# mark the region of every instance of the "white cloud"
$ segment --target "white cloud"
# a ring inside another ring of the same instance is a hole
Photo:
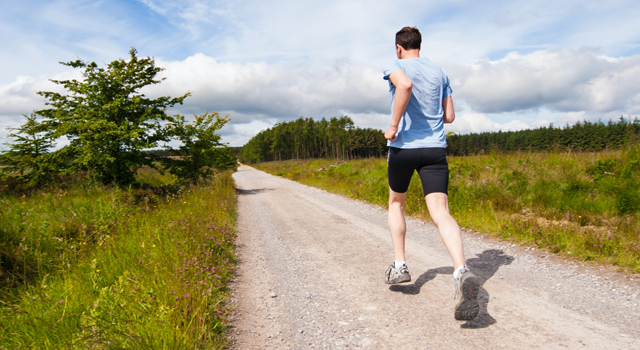
[[[445,133],[452,131],[458,134],[505,131],[515,131],[543,126],[547,126],[549,123],[545,120],[539,121],[529,124],[517,119],[514,119],[505,123],[498,123],[492,120],[484,114],[475,112],[468,111],[457,115],[453,124],[445,124]]]
[[[597,51],[592,49],[551,49],[524,55],[513,52],[502,59],[493,61],[486,59],[475,60],[463,65],[450,65],[447,70],[451,78],[455,97],[464,100],[471,108],[484,113],[510,112],[544,107],[563,112],[590,111],[604,113],[620,110],[628,114],[637,114],[640,110],[640,55],[615,59],[599,55]]]
[[[146,90],[150,95],[167,95],[176,96],[189,91],[193,94],[187,99],[182,110],[195,112],[207,109],[214,111],[231,111],[232,123],[245,123],[255,119],[276,118],[280,120],[290,120],[301,116],[316,118],[338,116],[344,110],[363,113],[384,111],[388,109],[387,87],[379,70],[346,60],[337,60],[329,64],[324,64],[302,61],[271,64],[261,63],[238,64],[218,61],[202,54],[197,54],[183,61],[173,62],[157,62],[167,70],[162,73],[167,79],[164,83],[151,87]]]

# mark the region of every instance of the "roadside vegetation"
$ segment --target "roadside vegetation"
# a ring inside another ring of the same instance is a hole
[[[233,273],[235,260],[234,249],[236,197],[231,169],[195,186],[180,187],[173,192],[164,193],[157,187],[153,190],[131,190],[79,180],[71,184],[36,192],[28,196],[3,195],[0,199],[0,255],[2,262],[0,281],[0,348],[83,349],[87,348],[176,349],[197,349],[222,348],[225,344],[224,332],[227,312],[224,301],[227,294],[226,285]],[[151,168],[144,168],[136,174],[137,178],[172,186],[171,178],[164,177]]]
[[[0,349],[222,349],[225,345],[227,283],[233,274],[235,262],[234,247],[236,211],[236,195],[231,174],[236,169],[236,158],[232,149],[221,143],[219,131],[230,119],[209,112],[194,117],[191,123],[182,115],[167,116],[166,109],[182,102],[189,94],[176,98],[166,96],[150,99],[138,91],[145,86],[160,83],[155,77],[160,70],[151,58],[138,58],[133,48],[128,59],[113,61],[102,68],[79,60],[65,64],[83,70],[83,80],[53,81],[65,87],[67,93],[41,92],[50,107],[25,116],[24,125],[9,130],[8,150],[0,152]]]
[[[614,264],[622,268],[640,272],[640,144],[619,149],[597,152],[519,152],[449,157],[450,171],[450,210],[461,226],[493,235],[502,239],[533,245],[551,252],[580,259]],[[388,192],[386,158],[370,158],[344,161],[322,159],[308,160],[293,160],[254,164],[256,168],[309,185],[387,207]],[[418,177],[414,175],[409,188],[405,210],[407,214],[430,220]]]

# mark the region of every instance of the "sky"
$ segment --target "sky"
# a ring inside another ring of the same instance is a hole
[[[241,146],[262,129],[303,116],[315,119],[349,115],[359,127],[387,128],[390,121],[390,99],[387,82],[383,80],[382,66],[395,58],[395,33],[404,26],[416,26],[423,35],[421,55],[441,66],[450,77],[457,119],[444,130],[460,133],[517,130],[550,125],[561,126],[583,120],[603,120],[640,116],[640,13],[640,1],[591,1],[553,0],[525,1],[407,0],[385,1],[195,0],[117,0],[101,1],[79,0],[26,0],[0,2],[0,143],[9,141],[6,128],[20,126],[23,115],[45,107],[45,101],[36,91],[63,91],[49,79],[81,78],[80,71],[58,63],[80,59],[102,65],[127,56],[133,46],[140,56],[153,56],[166,81],[142,91],[148,96],[178,96],[191,92],[184,104],[168,111],[190,116],[212,110],[232,119],[220,132],[230,146]]]

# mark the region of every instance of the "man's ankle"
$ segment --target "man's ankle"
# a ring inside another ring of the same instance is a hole
[[[468,270],[466,266],[466,264],[464,264],[460,266],[454,271],[453,276],[454,279],[457,279],[464,270]]]

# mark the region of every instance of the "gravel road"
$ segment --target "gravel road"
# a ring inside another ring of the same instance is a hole
[[[436,229],[430,222],[407,218],[407,262],[414,281],[407,284],[388,286],[383,281],[384,272],[394,258],[386,221],[386,211],[382,208],[270,175],[242,165],[234,176],[239,191],[238,248],[239,263],[236,276],[231,285],[234,306],[231,348],[238,349],[476,349],[516,348],[525,349],[640,349],[640,276],[616,273],[612,268],[569,261],[537,250],[496,240],[475,232],[462,231],[469,268],[484,280],[480,294],[480,314],[474,321],[456,322],[453,316],[453,267]]]

